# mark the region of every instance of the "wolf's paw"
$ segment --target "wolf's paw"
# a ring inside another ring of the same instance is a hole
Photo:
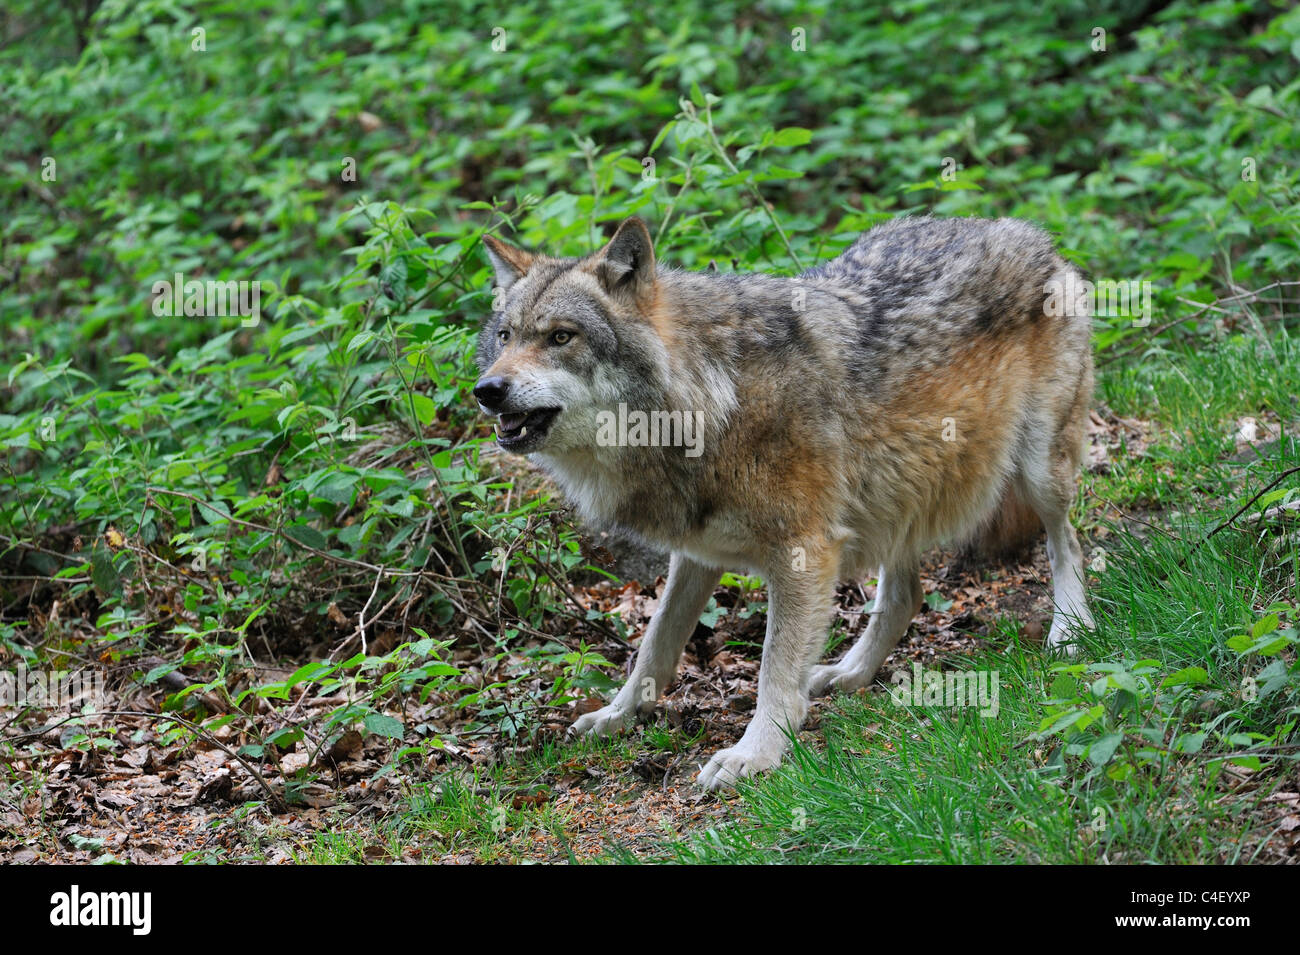
[[[1092,630],[1094,626],[1090,617],[1068,624],[1059,615],[1054,619],[1045,643],[1048,649],[1069,657],[1074,656],[1077,652],[1081,635]]]
[[[809,696],[823,696],[833,690],[852,692],[866,685],[869,678],[859,671],[844,667],[840,663],[813,667],[809,681]]]
[[[1063,635],[1051,635],[1046,642],[1047,648],[1051,650],[1069,657],[1075,656],[1078,647],[1073,634],[1068,633]]]
[[[1095,624],[1091,613],[1086,604],[1066,602],[1064,610],[1058,608],[1054,611],[1050,628],[1045,644],[1048,649],[1067,656],[1074,656],[1078,649],[1081,637],[1095,630]]]
[[[637,716],[636,708],[630,705],[624,706],[616,699],[613,703],[593,712],[581,716],[570,726],[569,735],[573,737],[584,735],[607,736],[623,731],[636,722]]]
[[[738,780],[771,769],[780,763],[782,747],[748,744],[743,738],[736,746],[722,750],[715,754],[698,775],[697,782],[706,789],[713,790],[733,786]]]
[[[1072,657],[1076,655],[1078,647],[1075,636],[1072,632],[1065,630],[1059,633],[1054,629],[1050,632],[1045,644],[1047,649],[1067,657]]]

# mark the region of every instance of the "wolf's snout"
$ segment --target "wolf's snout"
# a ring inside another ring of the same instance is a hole
[[[483,407],[491,411],[497,411],[505,401],[510,389],[510,383],[503,377],[490,377],[479,380],[473,390],[473,394]]]

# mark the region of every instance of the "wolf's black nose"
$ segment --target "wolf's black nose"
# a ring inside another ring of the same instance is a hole
[[[504,403],[510,388],[509,382],[501,377],[492,377],[480,380],[473,389],[474,397],[485,407],[493,411]]]

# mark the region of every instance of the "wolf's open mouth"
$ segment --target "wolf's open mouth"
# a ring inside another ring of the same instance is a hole
[[[560,408],[540,408],[525,412],[512,412],[502,413],[495,425],[498,442],[501,446],[512,449],[527,443],[533,443],[543,437],[559,412]]]

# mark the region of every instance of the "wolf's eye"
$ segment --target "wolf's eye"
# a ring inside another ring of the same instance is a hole
[[[573,335],[567,331],[561,330],[555,332],[551,337],[552,344],[557,345],[563,345],[569,342]]]
[[[510,337],[510,333],[508,329],[502,329],[498,334],[499,341],[504,344],[508,341]]]

